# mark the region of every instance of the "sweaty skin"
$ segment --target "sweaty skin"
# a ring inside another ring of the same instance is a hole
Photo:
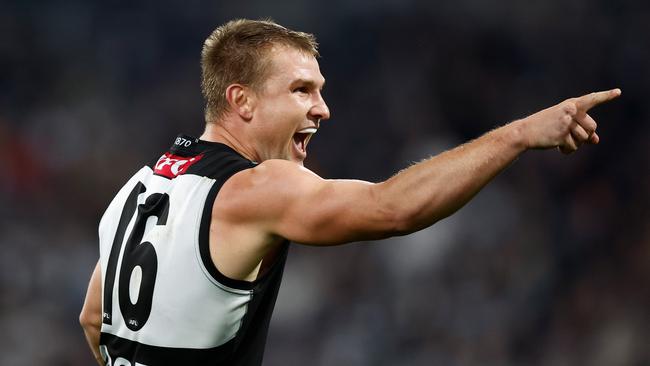
[[[592,107],[620,96],[621,90],[614,89],[570,99],[494,130],[474,140],[405,169],[384,182],[375,183],[353,180],[336,180],[324,179],[303,167],[310,133],[299,133],[320,127],[320,122],[329,118],[329,110],[321,95],[324,80],[315,57],[285,46],[275,46],[269,52],[272,63],[270,74],[260,91],[238,84],[231,84],[226,92],[230,110],[220,121],[208,121],[202,140],[225,143],[259,166],[235,174],[224,184],[214,203],[210,231],[210,251],[214,263],[223,274],[234,279],[253,280],[264,274],[266,267],[272,263],[280,244],[284,239],[308,245],[336,245],[356,241],[377,239],[406,234],[422,229],[453,213],[466,203],[485,185],[526,150],[558,148],[564,153],[573,153],[584,143],[597,144],[596,123],[587,113]],[[99,330],[101,323],[101,277],[96,270],[92,278],[80,319],[91,347],[98,358]]]

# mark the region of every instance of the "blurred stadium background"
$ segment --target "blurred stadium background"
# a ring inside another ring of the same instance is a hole
[[[622,99],[594,110],[602,143],[567,157],[552,151],[527,153],[459,213],[420,233],[383,242],[322,249],[293,246],[267,344],[266,365],[650,365],[650,163],[648,87],[650,83],[650,3],[641,1],[433,1],[410,0],[358,1],[150,1],[0,1],[0,365],[92,365],[77,319],[90,273],[97,258],[96,226],[105,206],[128,176],[168,147],[178,132],[199,135],[203,129],[199,58],[202,42],[217,24],[236,17],[270,17],[291,28],[315,33],[321,44],[321,69],[327,80],[325,96],[333,115],[310,145],[309,167],[325,177],[382,180],[409,164],[470,139],[494,127],[570,97],[601,89],[622,87]]]

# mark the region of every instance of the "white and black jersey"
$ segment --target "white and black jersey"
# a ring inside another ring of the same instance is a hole
[[[288,246],[286,242],[272,267],[259,279],[253,282],[230,279],[219,272],[211,260],[209,249],[209,232],[213,203],[224,182],[237,172],[254,167],[254,163],[246,159],[228,146],[181,135],[175,141],[171,149],[150,166],[145,166],[132,177],[114,198],[102,218],[99,226],[103,321],[101,329],[100,350],[108,365],[261,365],[268,327],[282,277]]]

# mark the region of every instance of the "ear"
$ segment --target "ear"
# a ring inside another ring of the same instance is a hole
[[[243,119],[247,121],[251,121],[253,114],[253,109],[255,100],[254,98],[254,94],[251,89],[240,84],[232,84],[227,87],[225,95],[231,109]]]

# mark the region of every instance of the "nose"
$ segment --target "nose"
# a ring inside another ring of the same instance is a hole
[[[318,97],[315,103],[310,110],[310,115],[314,118],[318,120],[326,120],[330,118],[330,113],[329,109],[324,100],[320,94],[318,94]]]

